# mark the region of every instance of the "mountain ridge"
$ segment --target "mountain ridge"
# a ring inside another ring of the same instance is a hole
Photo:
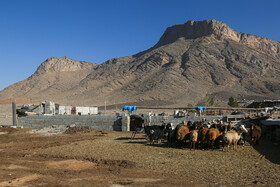
[[[214,34],[217,39],[230,39],[235,41],[241,43],[245,44],[254,48],[258,48],[259,49],[274,55],[280,59],[280,42],[265,37],[255,36],[257,35],[248,34],[236,31],[230,28],[226,23],[218,21],[213,19],[213,20],[194,21],[190,20],[184,24],[180,24],[172,26],[173,27],[168,27],[159,41],[155,46],[156,47],[170,43],[174,42],[181,37],[188,39],[193,39]]]
[[[111,59],[101,64],[73,60],[67,57],[59,58],[53,57],[43,62],[32,76],[25,80],[15,84],[0,92],[0,98],[15,97],[21,97],[34,98],[38,100],[48,99],[67,104],[85,104],[102,105],[105,100],[109,103],[133,103],[140,104],[147,103],[171,105],[185,104],[184,105],[206,104],[210,97],[214,100],[216,105],[225,105],[229,97],[233,96],[239,99],[256,99],[279,98],[280,94],[280,42],[257,36],[236,31],[230,28],[227,24],[214,20],[194,21],[190,20],[184,24],[168,27],[158,42],[151,48],[131,56]]]

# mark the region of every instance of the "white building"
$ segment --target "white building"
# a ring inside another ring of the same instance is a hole
[[[87,115],[98,114],[98,107],[86,107],[78,106],[74,108],[76,109],[71,111],[73,111],[73,113],[75,113],[77,115]]]
[[[59,114],[62,115],[71,115],[72,107],[73,106],[59,106]]]

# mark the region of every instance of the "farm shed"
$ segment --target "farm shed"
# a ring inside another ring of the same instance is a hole
[[[144,120],[141,116],[137,115],[131,115],[130,118],[130,131],[135,131],[138,129],[136,128],[140,128],[144,127],[143,124],[144,124]]]
[[[265,101],[258,102],[254,102],[247,106],[247,108],[261,108],[270,107],[279,106],[280,104],[280,100],[263,100]]]
[[[226,118],[226,122],[231,122],[233,126],[234,125],[238,123],[238,122],[244,119],[245,119],[246,115],[245,117],[245,114],[238,114],[234,115],[227,115]]]
[[[271,140],[275,140],[279,142],[280,142],[280,119],[268,119],[266,120],[261,121],[262,125],[263,124],[264,131],[265,129],[266,138]]]

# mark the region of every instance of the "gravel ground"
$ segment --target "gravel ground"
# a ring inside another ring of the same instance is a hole
[[[42,185],[46,184],[54,186],[116,186],[280,186],[280,147],[278,144],[262,139],[261,144],[253,148],[248,142],[243,146],[239,146],[237,151],[226,152],[220,149],[214,150],[199,150],[191,151],[187,148],[170,148],[166,147],[165,143],[159,144],[149,144],[142,134],[137,134],[136,139],[130,140],[131,132],[93,131],[80,129],[72,130],[70,134],[64,133],[51,136],[45,136],[41,134],[29,134],[27,129],[12,129],[7,130],[2,128],[0,132],[8,132],[4,134],[0,134],[0,154],[1,158],[6,158],[0,161],[0,185],[13,184],[18,180],[27,185],[34,186]],[[12,171],[15,174],[9,175]]]

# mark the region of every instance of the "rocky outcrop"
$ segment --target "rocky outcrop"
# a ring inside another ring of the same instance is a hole
[[[186,39],[193,39],[208,36],[212,36],[220,40],[232,40],[239,43],[243,44],[258,50],[269,55],[272,55],[280,60],[280,42],[276,41],[266,38],[244,33],[238,32],[232,29],[226,24],[222,22],[214,20],[194,21],[190,20],[184,24],[178,25],[173,26],[168,28],[163,35],[160,40],[155,46],[156,47],[172,43],[176,41],[181,38]]]
[[[40,65],[36,71],[35,74],[39,74],[51,72],[64,72],[77,71],[87,69],[92,69],[95,65],[95,64],[88,62],[82,61],[78,61],[70,58],[66,56],[62,58],[53,57],[49,58]]]

